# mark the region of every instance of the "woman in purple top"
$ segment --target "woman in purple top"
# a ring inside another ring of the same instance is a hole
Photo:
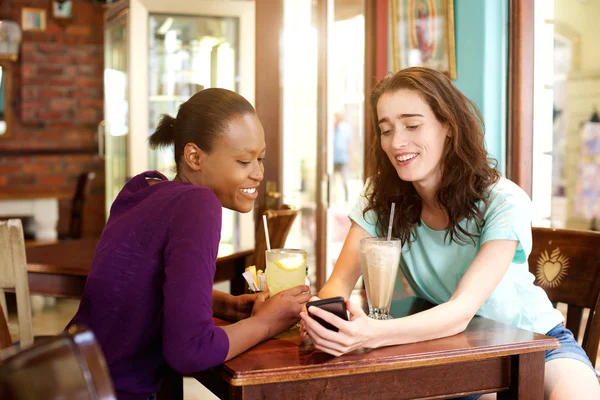
[[[104,352],[119,399],[148,399],[158,390],[163,376],[169,367],[184,375],[218,365],[266,339],[282,332],[299,321],[300,308],[310,298],[307,285],[292,288],[268,299],[266,294],[234,296],[212,289],[221,228],[222,207],[246,213],[251,211],[264,172],[265,142],[263,129],[251,104],[240,95],[224,89],[205,89],[180,106],[176,119],[164,114],[156,131],[149,139],[151,147],[174,145],[177,174],[172,182],[156,171],[145,172],[132,178],[123,188],[112,205],[109,218],[98,244],[78,312],[71,322],[85,324],[93,330]],[[225,327],[215,327],[212,315],[240,321]]]

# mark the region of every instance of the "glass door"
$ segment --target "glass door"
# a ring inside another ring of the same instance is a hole
[[[238,49],[239,19],[234,17],[194,16],[187,16],[164,14],[149,14],[149,127],[148,134],[153,134],[162,114],[168,114],[175,117],[179,106],[197,92],[206,88],[217,87],[238,91],[238,76],[239,53]],[[171,179],[175,176],[175,164],[172,147],[154,150],[149,149],[149,168],[159,170]]]
[[[600,131],[600,116],[598,110],[600,102],[600,76],[596,54],[595,26],[600,15],[600,9],[584,2],[572,2],[568,0],[535,0],[534,87],[532,200],[534,207],[533,226],[586,230],[600,230]]]
[[[105,120],[104,132],[105,140],[105,165],[106,175],[105,192],[106,214],[108,218],[111,205],[126,182],[127,172],[128,141],[129,129],[129,106],[127,69],[128,65],[127,54],[127,38],[128,34],[127,15],[128,11],[126,10],[115,18],[108,21],[105,36],[104,100]]]
[[[347,216],[363,187],[364,97],[364,35],[365,29],[363,0],[301,0],[284,0],[282,47],[282,147],[282,186],[283,202],[299,209],[301,213],[289,233],[286,246],[306,249],[311,285],[318,286],[316,264],[325,268],[325,277],[329,277],[351,224]]]
[[[327,217],[327,237],[326,278],[330,275],[336,262],[351,224],[348,215],[362,191],[364,164],[364,118],[365,34],[364,0],[329,0],[331,9],[328,27],[328,56],[327,60],[328,70],[327,80],[328,88],[327,94],[328,110],[328,146],[327,169],[329,180],[329,197]]]
[[[307,255],[308,277],[313,287],[316,283],[316,272],[318,245],[317,215],[320,205],[317,199],[318,187],[317,120],[318,80],[318,34],[316,17],[318,9],[312,0],[284,0],[282,41],[281,50],[282,126],[281,170],[282,174],[282,202],[300,210],[300,214],[290,230],[285,247],[306,249]]]

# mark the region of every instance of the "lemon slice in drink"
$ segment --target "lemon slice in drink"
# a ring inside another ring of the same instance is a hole
[[[287,258],[279,260],[278,260],[273,263],[278,266],[281,269],[288,272],[296,270],[303,267],[304,266],[304,262],[305,261],[292,258]]]

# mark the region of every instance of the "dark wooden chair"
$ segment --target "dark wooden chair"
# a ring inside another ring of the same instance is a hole
[[[299,212],[300,211],[287,205],[282,205],[279,210],[267,210],[263,213],[267,218],[268,229],[271,248],[283,248],[292,225]],[[262,217],[256,231],[255,254],[254,263],[257,269],[265,270],[265,252],[267,248],[263,224]]]
[[[575,337],[579,338],[582,315],[585,308],[589,309],[589,315],[582,339],[582,346],[594,366],[596,362],[600,338],[600,232],[533,227],[533,248],[529,260],[529,268],[531,273],[535,275],[535,284],[543,288],[552,302],[556,305],[557,301],[568,305],[566,325],[573,333]]]
[[[78,239],[82,237],[83,233],[83,220],[84,208],[86,200],[89,195],[91,188],[91,184],[95,177],[95,172],[84,172],[78,176],[75,192],[71,201],[71,206],[69,224],[69,229],[67,235],[61,236],[60,239]]]
[[[103,354],[92,332],[82,326],[72,326],[65,332],[24,349],[14,346],[0,352],[0,398],[7,400],[46,399],[44,400],[67,399],[117,400]]]

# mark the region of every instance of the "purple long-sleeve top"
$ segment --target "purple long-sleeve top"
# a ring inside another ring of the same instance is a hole
[[[158,389],[167,366],[183,374],[206,369],[223,363],[229,350],[228,337],[222,329],[214,325],[212,318],[212,290],[221,226],[222,211],[220,202],[212,190],[187,183],[168,181],[166,177],[154,170],[136,176],[127,183],[112,205],[109,219],[98,244],[79,308],[71,323],[82,323],[92,329],[104,353],[119,399],[146,399]],[[146,178],[161,179],[166,181],[149,186]]]

